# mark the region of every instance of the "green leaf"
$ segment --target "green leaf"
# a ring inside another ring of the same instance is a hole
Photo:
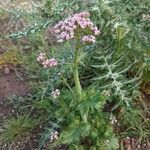
[[[117,138],[113,137],[110,139],[109,138],[109,142],[108,140],[106,147],[106,150],[117,150],[119,147],[119,142]]]
[[[89,135],[90,131],[90,125],[88,124],[80,123],[76,124],[77,123],[70,125],[73,127],[71,127],[66,131],[62,132],[61,136],[63,143],[70,144],[76,143],[80,142],[81,138],[84,138]]]

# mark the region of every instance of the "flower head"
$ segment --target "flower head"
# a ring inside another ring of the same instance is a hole
[[[110,122],[112,125],[118,122],[118,121],[115,116],[111,114],[110,117]]]
[[[52,67],[56,66],[58,64],[56,59],[54,58],[53,58],[49,60],[49,66]]]
[[[60,90],[59,89],[55,89],[55,90],[51,92],[52,97],[55,99],[60,95]]]
[[[40,53],[38,57],[37,58],[38,63],[39,62],[44,62],[42,61],[46,60],[46,56],[45,53]]]
[[[95,27],[92,21],[91,21],[89,17],[90,17],[90,13],[88,12],[82,12],[80,13],[74,14],[74,15],[69,17],[63,21],[61,21],[53,27],[54,31],[54,32],[57,38],[57,42],[61,43],[67,40],[69,40],[76,37],[76,31],[80,28],[82,31],[84,36],[80,39],[84,42],[91,43],[95,43],[96,38],[94,37],[100,34],[100,32],[96,26]],[[90,32],[90,35],[87,35],[87,31],[85,36],[84,33],[86,30]]]
[[[50,59],[47,59],[42,62],[42,64],[44,68],[48,68],[56,66],[58,64],[56,59],[54,58]]]
[[[50,142],[53,142],[54,140],[58,140],[59,136],[58,138],[59,134],[57,131],[53,131],[50,135]]]
[[[37,61],[42,65],[43,65],[44,68],[50,68],[56,66],[58,64],[56,59],[55,58],[47,59],[46,55],[44,54],[46,53],[39,53],[41,54],[37,57]]]

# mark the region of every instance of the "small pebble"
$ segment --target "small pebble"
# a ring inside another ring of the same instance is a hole
[[[138,145],[137,148],[140,148],[142,146]]]
[[[22,143],[20,142],[19,140],[18,144]]]
[[[10,69],[7,67],[5,67],[4,70],[4,74],[8,75],[10,73]]]

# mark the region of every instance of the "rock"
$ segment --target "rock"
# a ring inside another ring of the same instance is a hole
[[[5,67],[4,70],[4,74],[6,75],[10,74],[10,69],[7,67]]]

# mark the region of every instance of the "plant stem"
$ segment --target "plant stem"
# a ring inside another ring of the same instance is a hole
[[[61,75],[63,81],[66,85],[70,91],[71,91],[74,96],[75,98],[76,96],[76,95],[72,89],[67,82],[63,76]]]
[[[76,48],[74,60],[73,71],[75,85],[76,89],[76,93],[79,98],[80,98],[81,92],[81,87],[79,78],[78,67],[78,62],[79,48]]]

